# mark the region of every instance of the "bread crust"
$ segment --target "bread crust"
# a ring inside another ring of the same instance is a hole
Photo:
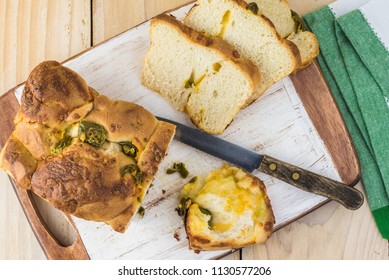
[[[162,14],[157,16],[152,20],[151,25],[154,25],[160,23],[168,24],[172,26],[181,32],[187,39],[193,43],[213,50],[217,52],[228,60],[233,61],[236,66],[241,69],[244,74],[248,77],[251,83],[252,88],[258,88],[262,79],[261,74],[258,68],[249,60],[242,58],[238,51],[231,45],[225,41],[219,38],[211,36],[201,32],[199,32],[175,19],[176,18],[166,14]]]
[[[130,141],[138,147],[144,149],[150,137],[158,124],[158,120],[148,111],[142,107],[130,102],[120,101],[113,101],[106,96],[100,95],[94,98],[94,108],[84,119],[85,121],[89,121],[100,124],[106,128],[107,128],[107,140],[114,142]]]
[[[78,74],[54,61],[47,61],[40,64],[31,72],[23,93],[21,107],[15,120],[15,130],[0,153],[0,166],[6,170],[20,187],[29,189],[62,211],[83,219],[108,223],[117,232],[124,232],[132,216],[137,212],[162,160],[165,156],[175,132],[175,126],[170,124],[158,121],[155,116],[140,106],[129,102],[112,100],[90,88]],[[86,136],[79,131],[81,121],[95,124],[105,132],[106,136],[98,146],[84,140]],[[126,154],[122,145],[129,145],[135,152],[131,154]],[[67,143],[60,148],[57,147],[66,139]]]
[[[296,44],[289,40],[285,39],[283,39],[284,43],[288,45],[290,48],[292,52],[294,57],[295,57],[296,62],[294,71],[292,73],[300,69],[302,62],[300,52]]]
[[[309,54],[309,56],[299,58],[301,62],[300,65],[296,70],[302,70],[309,66],[312,62],[319,54],[320,50],[319,45],[317,38],[314,33],[307,31],[300,31],[297,33],[292,33],[289,37],[288,35],[288,40],[292,42],[292,41],[296,36],[300,36],[302,35],[307,36],[309,37],[312,44],[312,50]]]
[[[31,178],[37,167],[37,161],[19,140],[15,136],[11,135],[1,151],[0,156],[0,167],[6,171],[18,184],[21,188],[30,189],[31,187]]]
[[[94,97],[84,79],[69,68],[65,68],[59,63],[55,61],[45,61],[34,68],[27,80],[25,84],[21,101],[21,108],[19,112],[23,112],[22,117],[28,121],[45,125],[55,128],[60,128],[65,124],[65,120],[73,110],[92,101]]]

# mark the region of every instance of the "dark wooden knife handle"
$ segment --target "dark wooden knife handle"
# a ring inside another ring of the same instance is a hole
[[[292,165],[273,158],[269,156],[264,156],[263,160],[258,168],[258,170],[292,185],[303,190],[319,195],[323,196],[338,202],[348,209],[353,210],[358,209],[363,204],[364,198],[362,193],[358,190],[336,181],[314,173]]]

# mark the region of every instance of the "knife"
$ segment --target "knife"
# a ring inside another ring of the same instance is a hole
[[[176,126],[176,132],[174,139],[238,166],[251,173],[255,170],[262,172],[303,190],[309,192],[326,197],[339,203],[349,210],[356,210],[363,204],[364,200],[363,194],[358,190],[344,184],[328,178],[292,165],[266,155],[262,155],[249,150],[224,140],[201,131],[184,125],[177,122],[160,117],[158,117],[159,120],[171,123]]]

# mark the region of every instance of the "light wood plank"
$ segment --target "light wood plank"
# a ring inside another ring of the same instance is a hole
[[[4,93],[17,84],[25,81],[30,71],[40,62],[47,59],[62,61],[89,47],[91,41],[90,0],[79,1],[75,0],[35,0],[31,1],[27,0],[16,1],[8,0],[0,0],[0,51],[2,55],[0,62],[0,94]],[[0,251],[0,259],[44,259],[45,257],[25,217],[18,200],[6,174],[1,170],[0,175],[0,244],[5,244]],[[38,202],[41,208],[41,213],[58,238],[66,244],[71,243],[72,233],[66,221],[62,218],[62,214],[42,202]]]
[[[171,0],[167,1],[153,0],[146,0],[142,1],[136,0],[93,0],[93,44],[97,44],[114,36],[158,14],[163,12],[185,4],[191,2],[191,0]]]
[[[366,203],[359,209],[355,211],[350,211],[333,202],[331,202],[326,205],[291,224],[274,233],[265,245],[256,245],[244,249],[242,255],[242,259],[305,259],[309,260],[322,259],[382,259],[387,260],[389,255],[387,241],[382,238],[376,227],[367,203]],[[359,190],[363,190],[361,182],[357,187]]]

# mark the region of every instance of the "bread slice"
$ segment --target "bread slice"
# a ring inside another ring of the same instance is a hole
[[[226,165],[221,168],[210,172],[207,177],[204,177],[192,179],[181,191],[179,209],[185,216],[185,226],[189,242],[190,249],[197,250],[218,250],[239,248],[256,243],[263,243],[268,239],[272,232],[275,221],[270,202],[264,184],[256,177],[236,167]]]
[[[184,23],[201,32],[205,32],[209,34],[223,39],[230,43],[246,58],[251,60],[260,69],[262,76],[262,82],[255,94],[245,103],[247,105],[254,101],[264,93],[272,84],[290,74],[297,68],[300,61],[298,49],[294,44],[281,38],[270,21],[261,15],[257,15],[246,9],[247,5],[246,1],[236,0],[227,0],[223,1],[211,0],[199,0],[196,5],[192,8],[184,20]]]
[[[193,123],[206,132],[214,134],[222,133],[248,99],[258,87],[261,80],[260,72],[251,61],[241,58],[239,53],[229,44],[219,38],[213,38],[189,28],[171,16],[163,14],[156,17],[152,20],[150,28],[150,46],[145,58],[142,75],[142,84],[159,93],[173,104],[176,109],[187,112]]]
[[[303,28],[303,21],[297,13],[291,11],[287,0],[250,0],[258,5],[259,12],[268,18],[272,22],[282,38],[286,38],[295,44],[299,48],[301,59],[301,64],[297,70],[300,70],[308,66],[313,59],[319,54],[319,44],[315,35]]]
[[[314,33],[307,31],[300,31],[296,33],[294,31],[292,34],[288,36],[288,40],[289,40],[295,44],[298,48],[300,52],[301,60],[301,64],[299,68],[296,70],[301,70],[309,66],[313,59],[314,59],[318,56],[319,52],[319,44],[317,39]]]
[[[110,99],[103,95],[99,95],[87,85],[84,79],[73,71],[54,61],[45,61],[34,68],[26,82],[21,101],[21,107],[15,120],[15,129],[0,153],[0,165],[15,181],[22,188],[29,189],[65,213],[84,219],[106,223],[119,232],[124,232],[131,218],[137,213],[160,164],[164,157],[175,132],[175,126],[161,121],[141,106],[128,102]]]
[[[291,14],[291,11],[287,0],[249,0],[257,4],[259,13],[263,14],[266,17],[273,23],[277,31],[283,39],[287,37],[295,30],[295,22]]]

